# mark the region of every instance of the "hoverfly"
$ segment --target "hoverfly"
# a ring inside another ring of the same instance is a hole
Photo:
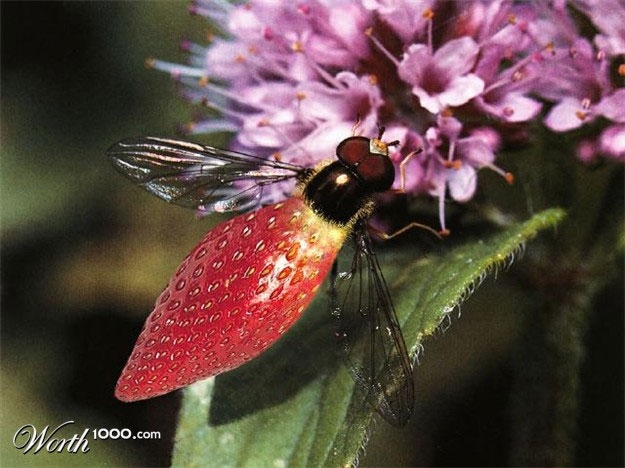
[[[205,212],[241,212],[237,216],[214,227],[186,257],[158,299],[153,312],[149,316],[116,386],[116,397],[125,402],[154,397],[239,366],[259,355],[287,331],[308,305],[326,276],[333,270],[332,312],[339,320],[338,334],[344,347],[349,370],[368,401],[392,425],[403,426],[413,411],[414,395],[411,363],[393,305],[366,224],[375,206],[373,195],[390,190],[396,174],[387,149],[400,142],[384,143],[382,127],[377,137],[351,136],[337,144],[335,160],[310,168],[174,139],[146,137],[122,140],[106,152],[116,169],[140,187],[168,202]],[[291,180],[298,185],[293,195],[285,201],[260,207],[263,192],[269,185]],[[349,270],[339,274],[335,262],[340,248],[349,238],[356,249]]]

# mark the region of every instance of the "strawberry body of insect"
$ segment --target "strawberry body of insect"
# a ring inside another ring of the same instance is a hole
[[[155,308],[147,320],[116,386],[115,394],[121,401],[134,401],[154,397],[239,366],[257,356],[279,339],[300,316],[331,269],[347,236],[352,233],[356,248],[349,273],[333,279],[334,314],[342,323],[337,335],[343,338],[348,364],[356,382],[366,393],[367,400],[392,424],[404,425],[412,411],[414,394],[410,361],[387,287],[374,254],[365,222],[374,208],[372,194],[389,190],[396,174],[388,155],[388,144],[381,141],[381,128],[377,139],[354,136],[344,139],[337,147],[335,160],[310,169],[221,149],[171,139],[143,138],[124,140],[109,149],[108,154],[116,168],[138,185],[166,201],[204,211],[236,211],[258,205],[264,186],[291,179],[299,181],[296,195],[283,202],[240,215],[213,228],[184,260],[158,299]]]
[[[299,317],[313,298],[317,289],[329,271],[346,235],[346,230],[326,221],[317,215],[297,196],[284,202],[265,207],[249,214],[241,215],[219,225],[210,231],[184,260],[158,299],[154,310],[148,318],[116,387],[116,397],[125,402],[157,396],[194,382],[237,367],[260,354],[280,337]]]

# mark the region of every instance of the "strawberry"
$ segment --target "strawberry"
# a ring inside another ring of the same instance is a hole
[[[154,397],[235,368],[257,356],[279,339],[300,316],[313,298],[317,289],[331,268],[348,232],[348,228],[326,221],[318,215],[298,196],[284,202],[268,206],[251,213],[240,215],[217,226],[209,232],[183,261],[156,302],[155,308],[146,321],[132,353],[117,383],[115,394],[118,399],[128,402]]]

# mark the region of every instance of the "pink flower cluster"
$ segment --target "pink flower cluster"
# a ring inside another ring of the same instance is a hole
[[[398,165],[407,154],[421,148],[421,152],[406,163],[404,189],[411,194],[428,194],[438,198],[441,228],[445,229],[444,202],[447,196],[461,203],[471,199],[477,188],[477,169],[490,168],[511,182],[513,177],[495,165],[497,150],[527,137],[524,127],[537,118],[554,132],[567,131],[593,123],[597,129],[593,137],[581,141],[578,156],[587,161],[602,157],[625,161],[625,65],[621,63],[625,49],[625,10],[618,0],[586,0],[516,3],[500,0],[443,1],[429,0],[257,0],[241,5],[205,0],[197,0],[190,6],[191,13],[204,16],[225,31],[207,46],[184,42],[182,47],[190,53],[190,63],[185,66],[154,60],[152,66],[167,71],[184,84],[183,93],[190,101],[219,110],[221,117],[198,121],[188,126],[189,133],[235,132],[234,148],[254,155],[279,155],[283,160],[308,166],[332,157],[337,143],[350,135],[357,118],[361,118],[359,133],[375,136],[378,122],[386,126],[385,139],[401,142],[391,156]],[[591,39],[582,35],[571,14],[584,15],[594,27]],[[282,190],[266,191],[267,203],[284,197]]]

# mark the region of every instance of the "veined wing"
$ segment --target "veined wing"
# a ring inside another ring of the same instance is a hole
[[[207,212],[244,211],[255,207],[260,203],[264,186],[278,182],[303,177],[308,169],[275,160],[269,160],[233,151],[196,144],[180,140],[151,137],[141,137],[120,141],[107,150],[107,154],[118,171],[126,176],[139,186],[167,202]]]
[[[355,381],[365,393],[365,398],[388,422],[396,426],[404,426],[412,414],[414,403],[414,389],[411,363],[391,299],[377,259],[373,250],[371,240],[363,221],[354,232],[356,249],[349,272],[338,274],[333,284],[334,294],[334,313],[340,321],[339,335],[342,340],[349,369]]]

